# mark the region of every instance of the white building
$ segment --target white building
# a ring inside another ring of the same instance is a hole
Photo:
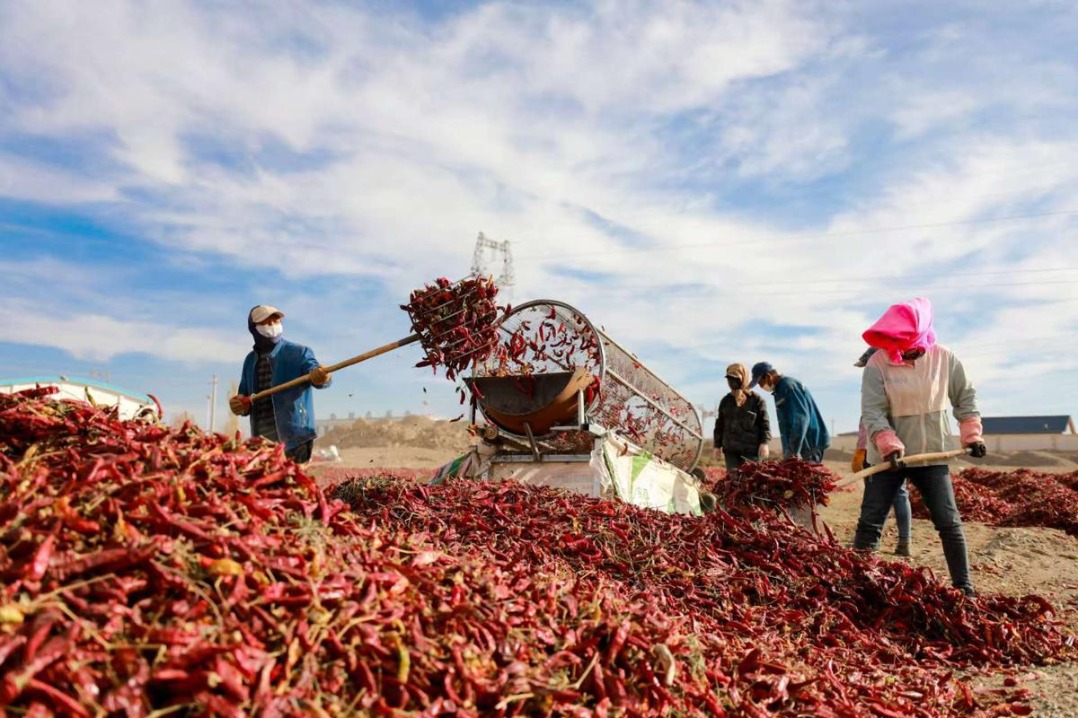
[[[76,400],[95,404],[99,406],[118,407],[119,418],[127,420],[135,417],[145,411],[152,412],[157,419],[161,419],[159,405],[150,395],[133,392],[96,380],[77,377],[55,376],[36,376],[16,379],[0,379],[0,393],[12,393],[41,386],[55,386],[59,390],[49,398]]]

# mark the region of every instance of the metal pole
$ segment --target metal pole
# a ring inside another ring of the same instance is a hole
[[[675,424],[687,432],[691,437],[703,440],[702,430],[699,431],[689,426],[673,415],[665,408],[644,394],[627,380],[615,371],[608,368],[606,373],[616,381],[633,391],[635,395],[650,405],[656,410],[662,414]],[[674,392],[679,397],[683,398],[681,395]],[[689,406],[695,410],[690,403]]]
[[[210,433],[214,433],[215,429],[215,415],[217,396],[218,379],[215,373],[212,377],[210,401],[210,408],[209,429]]]

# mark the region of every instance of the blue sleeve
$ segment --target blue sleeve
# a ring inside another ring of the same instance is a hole
[[[805,445],[809,427],[810,414],[811,410],[803,388],[799,385],[791,381],[788,385],[789,390],[785,395],[786,400],[787,428],[790,435],[788,449],[784,445],[784,453],[788,456],[801,456]]]
[[[238,394],[242,396],[247,396],[251,394],[251,388],[248,384],[248,366],[250,362],[250,353],[245,359],[241,371],[241,376],[238,389]]]
[[[788,412],[786,408],[786,404],[787,398],[785,392],[780,393],[777,388],[773,396],[776,406],[776,418],[780,434],[781,443],[784,456],[790,455],[790,443],[791,430]]]
[[[315,357],[313,350],[306,346],[302,346],[302,351],[300,359],[301,371],[302,374],[308,374],[320,364]],[[320,389],[328,387],[332,382],[332,374],[330,380],[323,386],[313,388]]]

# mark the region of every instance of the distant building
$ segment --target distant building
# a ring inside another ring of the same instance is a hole
[[[1002,435],[1011,434],[1018,435],[1041,434],[1077,434],[1073,418],[1067,415],[1055,415],[1052,416],[982,417],[983,432],[987,435]]]
[[[316,432],[318,436],[324,436],[329,430],[341,427],[350,427],[355,423],[357,419],[354,412],[349,412],[347,418],[338,417],[336,413],[331,413],[328,419],[320,419],[316,418],[315,422]]]
[[[981,417],[985,440],[990,451],[1014,451],[1041,450],[1078,451],[1078,436],[1073,418],[1067,415],[1041,416]]]
[[[159,419],[157,403],[148,395],[130,391],[98,380],[77,377],[57,376],[37,376],[15,379],[0,379],[0,393],[11,393],[40,386],[54,386],[59,389],[51,398],[76,400],[95,404],[99,406],[118,407],[118,414],[120,419],[131,419],[144,411],[152,411]]]

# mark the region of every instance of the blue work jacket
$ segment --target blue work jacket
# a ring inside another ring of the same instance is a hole
[[[791,377],[782,376],[776,384],[773,392],[784,457],[808,458],[815,455],[818,459],[830,444],[830,436],[820,411],[808,390],[797,380]]]
[[[287,451],[316,438],[312,386],[308,383],[286,389],[271,396],[278,436]],[[269,355],[270,364],[272,368],[272,387],[307,374],[318,365],[312,349],[281,338]],[[250,351],[244,362],[238,391],[240,395],[247,396],[255,392],[258,352]],[[252,411],[251,420],[251,431],[254,435],[254,420]]]

